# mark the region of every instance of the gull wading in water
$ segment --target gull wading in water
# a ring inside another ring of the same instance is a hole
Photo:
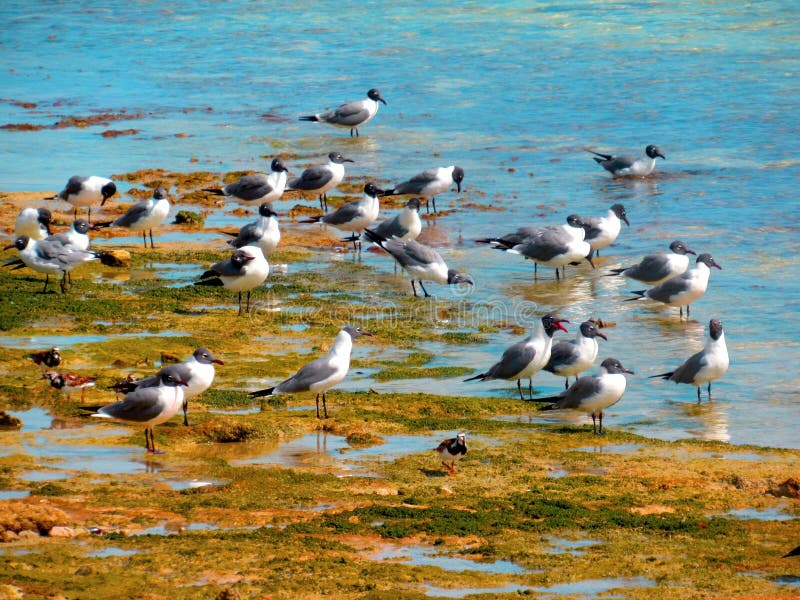
[[[424,280],[433,281],[440,284],[458,284],[463,283],[474,285],[474,280],[449,268],[437,251],[430,247],[413,240],[404,241],[395,237],[388,240],[383,238],[370,229],[366,229],[364,233],[369,240],[377,244],[393,257],[410,276],[413,294],[417,296],[415,280],[419,283],[425,297],[430,297],[422,282]]]
[[[626,388],[625,372],[633,375],[633,371],[626,369],[616,358],[607,358],[601,364],[600,374],[593,376],[584,376],[577,379],[567,390],[556,396],[538,399],[537,401],[553,403],[541,410],[570,409],[590,413],[592,417],[594,434],[603,434],[603,411],[620,400]],[[599,431],[596,425],[599,418]]]
[[[648,176],[654,171],[657,156],[665,160],[665,157],[657,146],[653,145],[648,145],[645,149],[645,156],[638,158],[630,156],[617,156],[599,153],[588,149],[586,151],[596,155],[593,159],[615,177],[637,176],[641,177]]]
[[[670,252],[661,251],[646,256],[637,264],[629,267],[612,269],[606,276],[621,275],[651,285],[657,285],[669,279],[685,272],[688,267],[689,261],[688,254],[697,255],[694,251],[690,249],[681,240],[675,240],[669,245]]]
[[[449,190],[452,185],[456,184],[458,193],[461,193],[461,187],[465,174],[463,169],[458,166],[452,165],[448,167],[432,168],[416,175],[410,179],[398,184],[393,189],[385,191],[385,195],[409,195],[420,196],[431,202],[435,214],[436,210],[435,197]]]
[[[711,319],[709,325],[709,336],[702,350],[694,354],[673,371],[651,376],[678,383],[690,384],[697,387],[697,402],[701,400],[701,385],[707,382],[707,392],[709,400],[711,400],[711,382],[722,377],[727,371],[729,367],[729,357],[726,345],[724,332],[722,324],[718,319]]]
[[[483,382],[497,379],[516,380],[521,400],[525,400],[521,386],[521,379],[529,378],[529,399],[532,399],[532,377],[546,366],[551,357],[552,337],[557,330],[568,332],[562,324],[570,321],[551,315],[545,315],[535,327],[532,335],[508,348],[503,354],[500,360],[485,372],[464,380],[466,382],[478,380]]]
[[[320,203],[320,209],[327,213],[327,192],[339,185],[345,176],[344,162],[355,162],[337,152],[330,152],[326,163],[312,166],[303,171],[299,177],[289,182],[289,189],[300,191],[305,195],[318,195]]]
[[[97,176],[86,177],[75,175],[69,179],[64,189],[51,199],[65,200],[74,206],[74,217],[77,218],[78,207],[88,207],[88,220],[91,221],[91,207],[98,203],[102,207],[108,199],[112,197],[117,191],[116,185],[112,180]]]
[[[333,110],[299,117],[300,121],[323,122],[338,127],[350,129],[350,137],[359,136],[358,127],[365,124],[377,114],[380,103],[387,105],[386,101],[382,98],[378,89],[373,88],[368,91],[366,99],[343,104]]]

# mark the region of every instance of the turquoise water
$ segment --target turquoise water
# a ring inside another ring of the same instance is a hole
[[[325,1],[312,3],[195,2],[75,3],[8,1],[0,6],[3,21],[0,123],[53,124],[63,116],[125,111],[141,117],[83,129],[0,130],[0,190],[58,190],[72,173],[107,175],[157,167],[180,171],[264,169],[267,157],[283,151],[301,155],[289,165],[294,173],[333,149],[354,159],[353,177],[397,181],[431,166],[457,163],[466,169],[464,200],[504,208],[500,213],[461,209],[438,220],[435,228],[455,245],[442,251],[452,266],[468,269],[478,285],[464,298],[452,290],[435,290],[443,300],[462,299],[464,328],[479,326],[484,307],[496,308],[507,322],[524,324],[553,309],[577,324],[592,315],[617,322],[600,349],[636,371],[623,400],[610,410],[605,424],[663,438],[695,437],[796,448],[800,347],[793,327],[800,308],[800,241],[796,186],[800,173],[798,149],[800,6],[797,2],[507,2],[494,7],[411,2],[400,5]],[[470,244],[468,240],[515,229],[518,225],[560,221],[571,212],[600,216],[616,201],[625,203],[632,224],[600,261],[604,268],[630,263],[680,237],[696,250],[711,252],[725,270],[713,272],[708,294],[694,306],[690,322],[645,303],[622,303],[627,291],[641,287],[580,268],[570,269],[568,281],[555,285],[549,268],[535,285],[527,262]],[[694,389],[642,377],[672,368],[700,347],[711,316],[724,322],[733,366],[714,387],[714,404],[694,407]],[[389,104],[352,140],[345,131],[295,120],[297,116],[362,97],[370,86],[379,88]],[[640,153],[649,142],[658,144],[668,159],[658,163],[658,176],[645,181],[612,181],[582,149]],[[510,340],[507,335],[447,358],[449,364],[485,369]],[[438,391],[498,395],[514,392],[503,383],[465,384],[458,379],[435,381]],[[563,380],[541,373],[534,382],[541,393],[558,392]],[[365,262],[388,274],[393,266],[384,257],[365,255]],[[104,139],[102,130],[139,129],[135,135]],[[438,201],[439,208],[459,208],[452,193]],[[407,283],[398,281],[385,294],[407,293]],[[349,380],[342,389],[364,387],[364,382]],[[34,109],[13,102],[35,102]]]

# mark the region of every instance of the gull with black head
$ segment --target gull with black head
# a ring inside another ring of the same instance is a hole
[[[378,245],[393,257],[411,277],[412,290],[416,298],[417,294],[415,280],[419,283],[425,297],[430,297],[422,282],[426,280],[449,285],[465,283],[474,286],[473,280],[467,276],[448,268],[440,254],[434,249],[415,240],[404,241],[397,238],[385,239],[369,229],[365,229],[364,233],[369,240]]]
[[[393,189],[385,191],[385,195],[411,195],[426,198],[426,208],[429,212],[428,202],[432,203],[434,212],[436,213],[435,197],[449,190],[454,183],[457,187],[457,191],[461,194],[461,188],[465,173],[463,168],[455,165],[445,167],[432,168],[416,175],[410,179],[398,184]]]
[[[203,191],[219,196],[229,197],[248,205],[253,205],[268,202],[273,202],[280,199],[286,187],[288,168],[282,159],[278,157],[271,161],[270,174],[258,173],[241,176],[236,182],[228,184],[221,188],[204,188]]]
[[[367,123],[377,114],[380,104],[388,105],[382,97],[378,89],[373,88],[368,91],[366,99],[345,103],[332,110],[311,115],[301,116],[298,120],[305,121],[326,123],[338,127],[350,129],[350,136],[359,136],[358,127]]]
[[[327,212],[327,192],[339,185],[345,176],[344,162],[355,162],[351,159],[346,158],[337,152],[330,152],[326,163],[311,166],[302,172],[300,176],[289,183],[289,189],[300,191],[305,195],[317,195],[319,198],[321,211]]]
[[[689,261],[688,254],[697,255],[694,251],[688,248],[686,244],[679,240],[674,240],[669,247],[669,252],[661,251],[647,255],[637,264],[629,267],[612,269],[606,276],[621,275],[651,285],[657,285],[669,279],[685,272],[688,267]]]
[[[615,177],[622,177],[633,176],[644,177],[649,175],[654,171],[657,156],[665,160],[665,157],[657,146],[653,145],[648,145],[645,149],[645,156],[637,158],[632,156],[622,155],[618,156],[600,153],[587,149],[586,151],[595,155],[594,160]]]

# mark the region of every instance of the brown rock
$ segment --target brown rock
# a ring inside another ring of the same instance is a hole
[[[72,528],[64,526],[56,526],[51,528],[48,534],[51,537],[58,537],[71,538],[77,536],[76,532]]]
[[[783,482],[769,489],[767,493],[777,497],[800,498],[800,482],[791,477]]]
[[[31,539],[35,539],[40,537],[38,533],[34,531],[30,530],[23,530],[18,532],[18,538],[21,540]]]
[[[0,428],[7,429],[18,429],[22,427],[22,422],[20,419],[9,414],[4,411],[0,411]]]
[[[216,595],[215,600],[241,600],[241,596],[238,591],[232,588],[228,588],[221,591]]]
[[[50,531],[54,526],[68,524],[71,520],[64,512],[44,502],[36,504],[30,502],[13,501],[0,504],[0,531],[11,531],[19,533],[22,538],[22,532],[31,531],[36,535]]]

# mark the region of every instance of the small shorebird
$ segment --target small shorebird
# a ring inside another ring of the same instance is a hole
[[[54,368],[58,367],[62,361],[62,357],[60,353],[59,348],[54,346],[51,349],[30,354],[29,356],[35,364],[40,365],[44,371],[44,367]]]
[[[455,468],[455,464],[467,453],[466,436],[465,432],[459,432],[456,437],[447,439],[441,442],[435,450],[439,456],[443,465],[451,475],[456,473]]]
[[[45,371],[41,379],[47,379],[53,388],[61,390],[69,401],[72,393],[77,390],[81,390],[81,402],[85,397],[85,392],[86,388],[95,386],[95,378],[82,376],[72,373],[64,373],[60,374],[53,371]]]

